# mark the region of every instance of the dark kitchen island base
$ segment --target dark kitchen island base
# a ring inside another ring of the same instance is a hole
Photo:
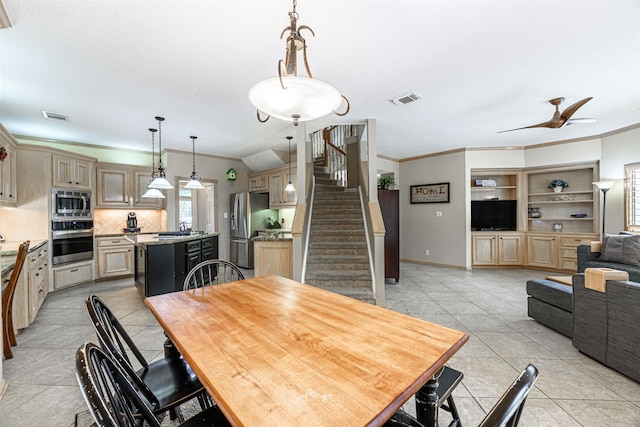
[[[213,234],[204,234],[166,239],[159,239],[157,235],[141,235],[131,238],[135,246],[135,258],[134,275],[136,286],[141,294],[145,297],[173,292],[182,290],[184,279],[190,270],[201,261],[218,258],[218,233]]]

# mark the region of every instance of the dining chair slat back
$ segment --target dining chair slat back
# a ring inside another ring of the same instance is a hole
[[[20,244],[12,272],[6,289],[2,297],[2,320],[3,328],[2,332],[3,348],[3,354],[6,360],[13,358],[13,353],[11,347],[17,345],[13,322],[13,300],[20,275],[29,249],[30,241],[26,241]]]
[[[213,260],[207,260],[198,264],[189,272],[185,278],[183,286],[183,290],[193,289],[240,280],[244,280],[244,276],[239,267],[232,263],[224,260],[217,259]]]

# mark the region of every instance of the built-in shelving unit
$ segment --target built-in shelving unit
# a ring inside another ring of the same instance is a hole
[[[540,217],[532,218],[530,213],[527,222],[527,231],[544,232],[583,233],[596,233],[598,228],[597,201],[597,189],[591,183],[598,180],[598,171],[596,165],[581,165],[577,166],[531,171],[527,172],[527,203],[528,211],[535,207],[540,213]],[[557,193],[547,187],[553,179],[561,179],[570,185],[561,192]],[[561,232],[554,228],[554,224],[561,224]]]
[[[505,170],[494,170],[490,171],[472,171],[471,178],[471,200],[486,200],[490,199],[507,200],[517,200],[518,196],[518,188],[520,177],[520,173],[515,171]]]

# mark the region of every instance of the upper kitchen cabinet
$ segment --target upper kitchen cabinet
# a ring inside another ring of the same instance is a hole
[[[150,180],[151,175],[148,168],[141,168],[124,165],[103,163],[99,163],[96,168],[97,182],[97,189],[96,208],[121,208],[128,209],[132,208],[145,209],[163,209],[163,203],[162,199],[142,198],[142,196],[147,190],[147,186]]]
[[[297,166],[292,164],[290,169],[288,165],[258,173],[249,175],[249,192],[269,193],[269,207],[273,209],[288,207],[295,207],[297,200],[297,192],[288,193],[284,191],[289,182],[296,183],[296,176]]]
[[[0,205],[14,205],[17,203],[16,152],[16,143],[12,136],[7,132],[5,128],[0,125],[0,147],[2,150],[0,154]]]
[[[90,190],[92,186],[92,176],[93,162],[84,159],[56,154],[53,154],[52,158],[53,164],[53,172],[52,183],[54,187],[71,188],[86,189]]]
[[[270,178],[268,172],[263,172],[255,174],[249,174],[249,192],[265,193],[269,192],[269,184]]]
[[[6,144],[1,148],[5,151],[1,154],[0,167],[0,204],[16,204],[17,202],[16,153],[15,147]]]

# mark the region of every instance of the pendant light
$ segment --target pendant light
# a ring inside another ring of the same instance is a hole
[[[149,128],[152,136],[152,170],[150,184],[156,177],[157,179],[157,174],[155,170],[155,149],[154,142],[155,132],[157,132],[157,129]],[[148,190],[140,197],[145,198],[166,198],[158,189],[148,187]]]
[[[286,40],[286,48],[285,59],[278,62],[278,77],[267,79],[257,83],[250,89],[248,96],[250,102],[255,107],[258,120],[264,123],[272,116],[281,120],[290,121],[297,126],[299,122],[303,122],[316,119],[332,113],[338,116],[345,116],[349,111],[350,107],[348,99],[331,85],[323,81],[313,78],[307,60],[307,47],[305,39],[301,36],[301,31],[306,30],[315,36],[313,30],[306,25],[298,26],[297,0],[293,0],[293,10],[289,13],[290,25],[283,30],[281,37],[289,30],[289,35]],[[303,63],[308,77],[298,76],[297,67],[298,62]],[[343,104],[343,100],[346,105],[346,110],[343,114],[335,111]],[[298,51],[302,51],[302,61],[298,61]],[[260,112],[267,114],[267,118],[261,119]]]
[[[195,139],[197,139],[197,136],[189,136],[192,140],[192,149],[193,169],[192,173],[190,177],[190,181],[186,184],[184,188],[191,189],[203,189],[204,187],[200,182],[201,177],[196,173],[195,162]]]
[[[158,122],[159,146],[159,152],[158,173],[156,178],[149,184],[148,188],[163,189],[173,189],[173,187],[166,178],[166,177],[161,157],[161,124],[165,119],[162,117],[156,116],[155,118]]]
[[[289,181],[287,185],[286,186],[284,191],[288,193],[292,193],[296,191],[294,186],[291,181],[291,141],[293,137],[291,136],[287,136],[287,138],[289,142],[289,150],[288,154],[289,164]]]

